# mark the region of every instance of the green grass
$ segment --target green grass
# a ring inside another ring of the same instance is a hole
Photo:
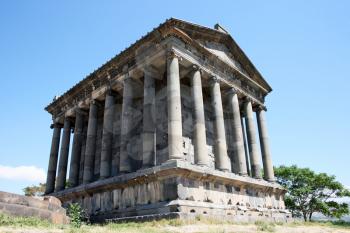
[[[0,226],[14,226],[21,227],[25,226],[32,227],[39,227],[46,228],[54,226],[48,221],[33,217],[17,217],[11,216],[4,214],[0,214]]]
[[[266,222],[260,221],[256,221],[258,222],[255,222],[256,227],[257,225],[257,229],[258,231],[269,232],[275,232],[275,223]]]
[[[269,223],[261,221],[258,221],[253,224],[251,223],[232,223],[215,219],[205,218],[203,216],[199,216],[194,219],[190,220],[173,219],[167,220],[166,219],[154,221],[142,222],[130,222],[112,223],[88,225],[84,224],[79,228],[76,228],[70,225],[56,225],[44,220],[32,217],[16,217],[0,214],[0,227],[19,229],[27,228],[34,229],[43,229],[43,232],[81,233],[110,233],[114,232],[127,233],[158,233],[169,232],[168,228],[195,225],[207,225],[208,232],[225,232],[223,226],[232,225],[232,229],[234,229],[234,225],[246,225],[250,227],[255,226],[258,232],[278,232],[278,227],[292,227],[303,226],[307,227],[309,226],[334,228],[350,230],[350,223],[341,221],[327,222],[304,222],[282,223]]]
[[[340,220],[336,221],[314,221],[308,222],[300,221],[300,222],[298,221],[290,223],[287,225],[294,226],[321,226],[328,227],[345,229],[349,229],[350,231],[350,222],[347,222]]]

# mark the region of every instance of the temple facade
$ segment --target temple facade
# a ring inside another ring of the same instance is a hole
[[[265,117],[265,99],[271,88],[226,30],[217,24],[213,29],[172,18],[163,23],[89,75],[61,96],[55,98],[46,108],[53,120],[51,127],[53,131],[45,194],[58,197],[65,205],[74,202],[80,203],[90,216],[91,221],[98,222],[110,220],[149,219],[175,217],[191,218],[200,215],[238,221],[254,221],[258,220],[287,221],[292,217],[285,208],[283,198],[286,191],[275,182]]]

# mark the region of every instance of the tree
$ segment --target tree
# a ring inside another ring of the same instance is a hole
[[[40,196],[44,195],[46,186],[46,183],[39,183],[39,185],[34,185],[25,187],[23,190],[25,196]],[[65,183],[65,188],[69,188],[71,186],[68,181],[67,179]]]
[[[34,185],[25,187],[23,190],[23,191],[25,194],[25,196],[42,196],[44,194],[46,185],[45,183],[39,183],[39,185]]]
[[[277,182],[287,189],[287,192],[285,196],[285,202],[286,206],[292,213],[293,217],[303,217],[305,221],[310,221],[314,212],[320,212],[326,216],[339,218],[350,213],[348,203],[342,203],[336,198],[346,197],[350,197],[350,191],[345,188],[341,183],[336,181],[334,176],[323,173],[316,173],[308,168],[299,168],[295,165],[291,166],[282,166],[275,168],[275,173],[277,180]]]

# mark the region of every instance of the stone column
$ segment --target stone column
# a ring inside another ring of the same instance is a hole
[[[243,135],[244,148],[246,163],[246,169],[249,177],[250,175],[251,177],[251,173],[249,161],[249,153],[247,144],[246,135],[246,129],[245,131],[243,116],[241,116],[242,135]]]
[[[69,177],[69,183],[70,187],[74,187],[78,185],[79,178],[80,162],[81,154],[83,131],[84,118],[83,114],[80,109],[79,111],[77,108],[76,113],[75,124],[73,142],[72,149],[70,166]]]
[[[208,154],[206,140],[206,134],[205,121],[204,108],[202,90],[201,73],[197,66],[193,66],[194,70],[191,76],[192,91],[193,111],[194,120],[193,127],[193,134],[194,152],[195,162],[199,165],[208,166]]]
[[[122,111],[121,122],[120,157],[120,170],[119,168],[120,173],[125,173],[132,172],[132,161],[127,147],[130,139],[132,126],[133,94],[132,79],[131,77],[127,77],[124,81],[123,96]]]
[[[98,104],[96,100],[92,100],[90,104],[88,123],[88,126],[86,142],[85,156],[84,165],[83,180],[83,184],[87,184],[88,183],[92,180],[94,172],[94,160],[96,144],[97,128],[97,120],[98,108]]]
[[[183,151],[182,126],[181,101],[180,83],[179,64],[179,59],[175,53],[172,51],[168,53],[167,64],[167,90],[168,124],[168,147],[169,159],[184,159]]]
[[[62,125],[58,124],[59,123],[55,123],[51,125],[51,128],[53,128],[53,133],[51,146],[49,162],[47,174],[46,187],[45,194],[49,194],[53,192],[55,187],[56,172],[59,148],[61,131]]]
[[[154,79],[157,75],[156,71],[152,70],[149,68],[145,68],[144,73],[144,92],[143,115],[143,138],[142,136],[143,144],[143,154],[142,167],[145,168],[151,167],[156,165],[155,161],[156,145],[156,122],[155,87],[155,81]]]
[[[215,148],[215,158],[216,168],[223,171],[231,171],[230,160],[227,153],[227,148],[225,132],[224,120],[222,102],[219,80],[214,76],[211,81],[211,94],[213,111],[214,123],[213,121],[214,126]]]
[[[234,156],[237,156],[236,157],[238,173],[240,175],[246,176],[247,175],[247,171],[245,153],[243,137],[242,130],[241,119],[240,114],[238,97],[236,91],[232,88],[229,92],[229,106],[231,111],[232,117],[232,122],[233,136],[234,142],[233,140]]]
[[[103,125],[102,146],[101,156],[100,173],[100,178],[103,179],[108,178],[111,174],[111,168],[112,158],[111,160],[112,152],[113,130],[113,126],[114,108],[115,98],[112,94],[111,89],[106,95],[104,113]]]
[[[258,147],[256,139],[256,132],[253,117],[252,102],[248,99],[247,99],[244,105],[246,125],[247,136],[249,151],[250,158],[251,172],[253,177],[259,179],[261,179],[260,168],[259,160]]]
[[[269,142],[267,128],[265,117],[265,110],[262,108],[258,108],[258,109],[256,113],[258,126],[260,142],[261,152],[262,156],[264,173],[264,177],[267,181],[274,182],[275,180],[270,150],[269,146]]]
[[[65,189],[66,178],[67,168],[68,159],[70,142],[71,128],[71,119],[70,119],[66,117],[64,121],[64,126],[61,145],[59,162],[57,180],[55,191],[60,191],[64,189]]]

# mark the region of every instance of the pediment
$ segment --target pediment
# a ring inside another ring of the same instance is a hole
[[[231,66],[237,69],[255,81],[260,85],[268,92],[272,91],[272,89],[265,79],[262,76],[250,60],[228,32],[220,28],[216,29],[209,28],[184,21],[176,19],[171,19],[166,22],[173,26],[186,35],[186,41],[188,37],[193,41],[195,41],[216,56],[221,60]]]
[[[234,56],[230,51],[224,44],[210,41],[198,41],[198,43],[199,43],[203,46],[209,51],[215,55],[221,60],[231,66],[237,69],[246,75],[249,76],[248,72],[244,69],[243,69],[241,64],[240,63]]]

